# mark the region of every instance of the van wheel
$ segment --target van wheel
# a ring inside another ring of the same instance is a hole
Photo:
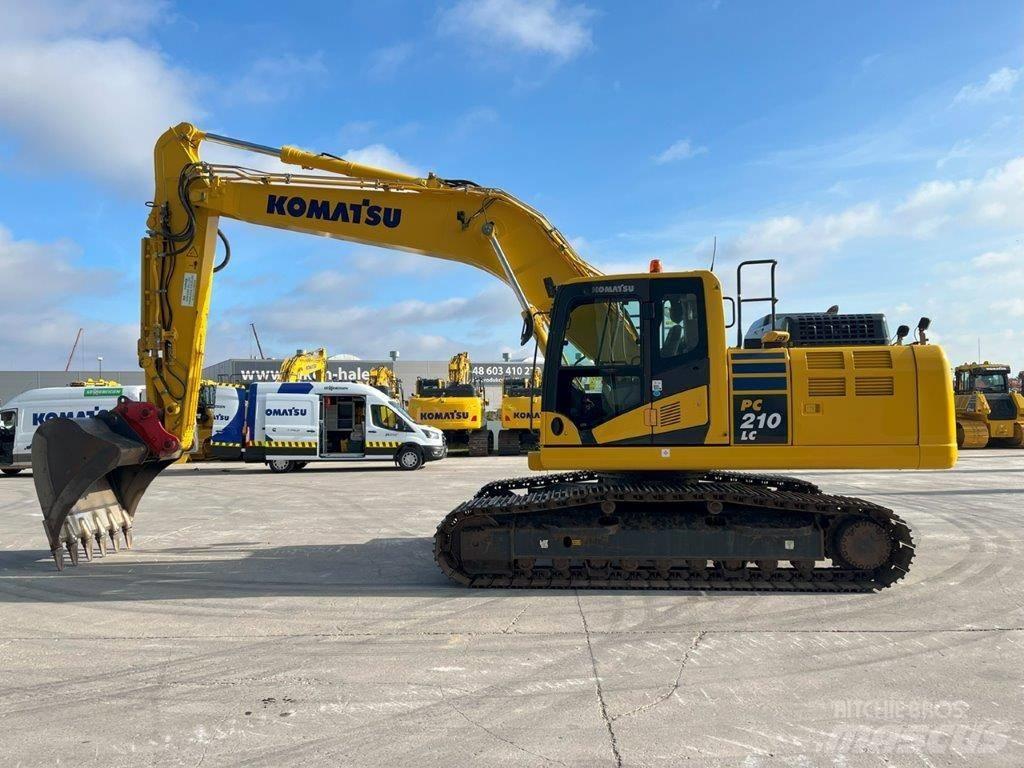
[[[5,468],[0,471],[5,475],[10,476],[14,476],[18,474],[23,471],[23,468]]]
[[[418,448],[411,445],[400,448],[395,457],[396,463],[400,469],[409,471],[419,469],[424,464],[422,454]]]
[[[272,460],[267,462],[267,465],[272,472],[277,473],[285,473],[290,472],[296,469],[296,462],[288,460]]]

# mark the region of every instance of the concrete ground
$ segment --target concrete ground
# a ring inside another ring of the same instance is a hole
[[[2,765],[489,766],[730,766],[1023,765],[1024,761],[1024,508],[1024,450],[966,453],[952,473],[804,472],[829,491],[863,496],[896,509],[914,527],[918,554],[909,578],[881,594],[840,596],[544,591],[470,591],[447,582],[432,563],[431,536],[441,517],[488,480],[526,473],[524,458],[450,459],[410,475],[387,465],[313,466],[301,473],[277,476],[252,466],[175,467],[155,481],[136,520],[136,549],[57,574],[47,554],[31,477],[0,478],[0,759]]]

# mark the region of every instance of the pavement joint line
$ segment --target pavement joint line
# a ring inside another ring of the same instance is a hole
[[[438,690],[441,696],[441,700],[468,723],[478,728],[497,740],[525,753],[543,760],[548,763],[554,763],[568,767],[566,763],[551,757],[529,750],[512,740],[502,736],[466,715],[464,711],[454,704],[449,698],[445,696],[444,689],[439,687]]]
[[[596,659],[593,649],[589,627],[582,605],[578,589],[574,591],[577,604],[583,627],[592,668],[596,691],[601,713],[609,734],[611,748],[615,762],[617,768],[622,768],[622,757],[618,747],[617,739],[613,726],[613,721],[609,716],[604,696]]]
[[[502,630],[502,634],[509,634],[512,630],[515,625],[518,621],[525,613],[529,607],[530,607],[531,603],[527,603],[513,618],[509,624]]]
[[[517,632],[493,631],[487,632],[443,631],[404,632],[384,630],[379,632],[282,633],[261,635],[245,634],[209,635],[123,635],[81,636],[67,635],[47,637],[0,637],[0,642],[21,642],[44,641],[53,642],[86,641],[191,640],[233,640],[248,641],[265,639],[346,638],[459,637],[499,637],[512,635],[526,637],[575,637],[580,633],[576,631],[549,631]],[[704,635],[795,634],[855,634],[893,634],[984,633],[1007,633],[1024,632],[1024,627],[993,627],[989,628],[955,628],[885,629],[715,629],[702,630]],[[644,630],[589,630],[588,636],[670,636],[684,633],[686,629]]]
[[[677,674],[673,683],[669,690],[654,701],[640,706],[611,718],[613,722],[623,717],[634,717],[656,707],[673,696],[680,687],[684,670],[697,648],[708,634],[707,629],[697,633],[686,650],[680,663]]]

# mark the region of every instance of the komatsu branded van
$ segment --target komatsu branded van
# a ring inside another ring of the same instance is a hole
[[[133,400],[144,400],[145,387],[136,385],[94,386],[87,385],[33,389],[14,397],[0,407],[0,473],[13,475],[31,467],[31,443],[37,427],[46,421],[59,417],[80,418],[94,415],[102,410],[112,410],[117,404],[118,398],[123,396]]]
[[[275,472],[287,472],[299,469],[312,461],[354,461],[390,458],[404,471],[421,468],[425,462],[444,458],[448,450],[440,429],[417,424],[400,403],[370,385],[351,382],[287,382],[283,383],[253,383],[249,389],[247,415],[247,440],[243,457],[246,462],[264,462]]]

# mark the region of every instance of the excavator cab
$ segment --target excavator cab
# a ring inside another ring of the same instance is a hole
[[[555,298],[543,379],[543,409],[542,446],[592,445],[704,444],[709,422],[709,394],[713,369],[718,369],[724,352],[721,287],[711,272],[672,274],[664,273],[578,281],[558,288]],[[679,415],[670,431],[656,430],[656,412],[668,404]],[[708,318],[708,293],[715,295],[716,318]],[[693,400],[683,413],[683,400]]]

